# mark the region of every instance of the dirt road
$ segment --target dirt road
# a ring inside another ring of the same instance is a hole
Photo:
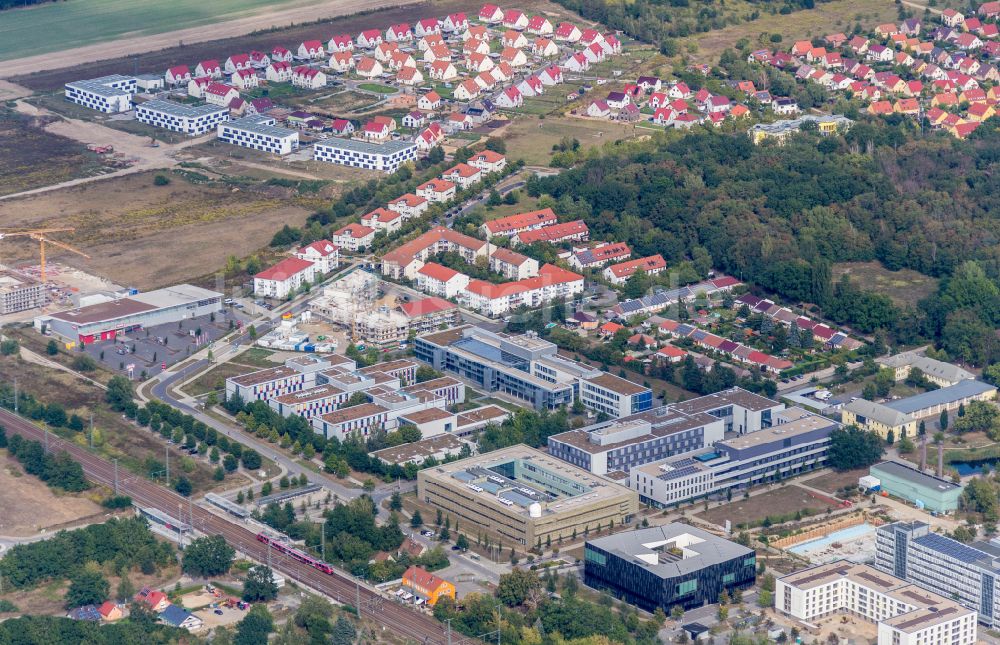
[[[418,0],[323,0],[310,6],[291,8],[279,8],[250,16],[217,24],[191,28],[160,34],[129,38],[56,52],[6,61],[0,68],[0,78],[8,78],[39,71],[63,68],[106,59],[145,53],[185,44],[197,43],[239,36],[270,28],[283,27],[385,8],[416,4]]]

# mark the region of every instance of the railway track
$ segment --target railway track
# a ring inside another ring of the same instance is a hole
[[[277,560],[271,552],[274,569],[342,603],[356,605],[360,614],[374,620],[395,637],[420,644],[446,644],[446,635],[443,626],[432,618],[387,599],[339,571],[328,575],[295,560],[284,558]],[[218,516],[200,507],[186,504],[187,499],[154,483],[130,474],[118,481],[119,492],[130,496],[137,505],[155,508],[180,520],[190,521],[197,530],[206,535],[222,535],[232,547],[258,562],[268,562],[270,547],[257,541],[255,533],[233,522]],[[92,482],[110,487],[114,486],[114,465],[82,447],[49,434],[49,450],[64,450],[81,464],[88,479]],[[45,433],[40,428],[6,410],[0,409],[0,424],[9,432],[45,443]],[[192,517],[188,518],[184,510],[189,510]]]

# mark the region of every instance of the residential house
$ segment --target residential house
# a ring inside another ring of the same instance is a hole
[[[336,72],[341,73],[346,73],[355,67],[355,61],[351,52],[344,52],[336,51],[332,53],[328,63],[328,66]]]
[[[647,275],[654,275],[663,272],[666,268],[666,264],[664,258],[659,254],[651,256],[628,261],[607,266],[603,272],[604,278],[616,285],[622,285],[626,283],[630,277],[640,270],[644,271]]]
[[[491,4],[484,4],[478,15],[480,20],[489,23],[498,23],[502,21],[504,17],[504,13],[498,6]]]
[[[447,15],[441,24],[441,29],[446,32],[453,33],[463,32],[469,28],[469,22],[465,12],[458,12]]]
[[[581,30],[574,24],[566,22],[562,22],[554,32],[554,36],[556,40],[572,43],[579,41],[582,35]]]
[[[368,49],[372,49],[374,48],[383,42],[382,32],[377,29],[370,29],[360,32],[355,41],[358,47]]]
[[[503,154],[490,150],[485,150],[473,154],[467,161],[468,165],[481,170],[486,174],[502,171],[506,166],[506,158]]]
[[[231,78],[233,85],[242,90],[243,90],[259,87],[259,79],[256,73],[253,69],[243,69],[245,70],[240,70],[233,74]]]
[[[239,93],[235,88],[221,83],[210,82],[204,90],[204,98],[206,103],[223,107],[228,107],[233,100],[240,97]]]
[[[447,299],[457,297],[468,285],[470,280],[469,276],[434,262],[426,262],[417,272],[417,285],[420,290],[431,295]]]
[[[551,57],[559,54],[559,47],[551,40],[547,38],[538,38],[532,45],[532,54],[539,57]]]
[[[380,207],[366,214],[361,217],[361,224],[377,231],[384,231],[388,234],[394,233],[400,229],[404,218],[400,213]]]
[[[186,84],[191,80],[192,76],[190,69],[185,65],[181,65],[179,66],[171,67],[166,72],[164,77],[166,84],[175,85]]]
[[[375,229],[361,224],[351,223],[335,231],[331,236],[332,242],[344,250],[356,252],[363,248],[367,248],[373,240],[375,235]]]
[[[298,49],[298,57],[301,59],[309,59],[316,60],[325,58],[326,52],[321,41],[317,40],[311,40],[302,42]]]
[[[538,75],[532,75],[518,83],[516,86],[522,97],[529,97],[543,94],[544,90],[544,84]]]
[[[455,80],[458,76],[458,72],[456,68],[450,61],[444,60],[438,60],[431,63],[429,70],[429,75],[432,80],[436,80],[444,82]]]
[[[441,34],[441,22],[436,18],[425,18],[417,22],[414,27],[414,33],[416,37],[423,37],[434,34]]]
[[[457,191],[457,187],[455,183],[442,179],[433,179],[418,186],[415,192],[419,196],[424,198],[433,203],[441,203],[448,202],[456,196]]]
[[[271,62],[284,62],[291,63],[294,58],[291,51],[281,46],[275,46],[272,50],[269,58]]]
[[[426,111],[432,111],[441,107],[442,99],[436,92],[432,90],[420,96],[417,101],[417,105],[418,109]]]
[[[529,19],[526,29],[529,32],[538,35],[548,35],[552,34],[554,29],[552,23],[546,18],[540,15],[536,15]]]
[[[196,77],[206,77],[214,79],[219,79],[223,76],[222,68],[217,60],[209,59],[200,62],[196,67],[193,76]]]
[[[470,101],[476,98],[479,94],[481,90],[480,86],[472,79],[466,79],[456,87],[453,94],[455,99],[461,101]]]
[[[559,66],[554,65],[550,65],[541,70],[537,75],[537,77],[543,86],[551,86],[561,84],[563,81],[563,73]],[[536,93],[541,94],[541,92]]]
[[[398,71],[396,78],[401,85],[411,86],[418,85],[424,82],[424,77],[421,71],[415,67],[404,67]]]
[[[611,110],[607,102],[602,100],[596,100],[591,102],[586,111],[586,115],[593,118],[609,118],[611,115]]]
[[[442,173],[442,178],[455,183],[463,190],[469,188],[482,179],[482,171],[465,163],[460,163]]]
[[[224,70],[226,74],[233,74],[238,71],[246,69],[251,69],[252,65],[248,54],[240,54],[231,56],[225,61]]]
[[[287,82],[291,80],[292,72],[292,67],[290,63],[282,61],[275,61],[269,66],[265,72],[265,79],[270,82]]]
[[[393,43],[406,42],[413,39],[413,33],[408,23],[401,23],[392,26],[387,29],[385,35],[385,41]]]
[[[387,209],[400,213],[406,219],[418,217],[429,209],[429,200],[411,193],[407,193],[387,203]]]
[[[316,241],[298,249],[294,253],[294,257],[314,263],[316,272],[321,275],[327,274],[335,270],[339,265],[339,247],[334,244],[330,241],[325,239]]]
[[[317,69],[304,66],[299,66],[292,70],[291,82],[295,86],[310,89],[317,89],[326,87],[327,83],[326,75],[321,71]]]
[[[368,57],[361,57],[356,64],[356,71],[359,76],[370,79],[381,77],[384,73],[384,68],[382,64],[374,58]]]
[[[327,51],[332,53],[336,51],[343,52],[349,52],[353,51],[355,46],[354,41],[349,34],[340,34],[332,37],[327,44]],[[364,42],[367,48],[367,37]]]
[[[511,9],[504,11],[502,22],[503,26],[509,29],[515,29],[522,30],[527,28],[529,21],[528,17],[521,11],[516,9]]]
[[[512,86],[505,89],[495,96],[493,100],[495,105],[500,108],[512,109],[517,108],[523,105],[523,95],[517,87]]]

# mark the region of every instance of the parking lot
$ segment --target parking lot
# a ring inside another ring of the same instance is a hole
[[[139,329],[109,341],[98,342],[87,345],[84,351],[93,358],[113,370],[127,372],[131,364],[133,374],[137,379],[144,371],[148,377],[157,374],[164,368],[183,360],[203,347],[229,332],[231,323],[234,327],[244,324],[250,317],[236,309],[229,308],[213,315],[187,319],[180,322]]]

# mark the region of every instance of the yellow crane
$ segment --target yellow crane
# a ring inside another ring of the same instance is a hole
[[[67,244],[47,238],[45,234],[57,232],[71,232],[76,230],[70,226],[65,228],[55,228],[39,229],[20,231],[0,232],[0,240],[12,237],[28,237],[33,240],[39,242],[40,256],[40,276],[43,283],[47,283],[45,247],[46,243],[75,253],[85,258],[90,259],[89,255]]]

